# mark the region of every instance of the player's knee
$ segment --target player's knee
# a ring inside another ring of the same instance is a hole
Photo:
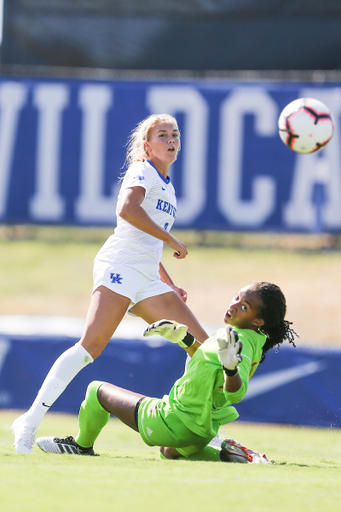
[[[108,340],[104,340],[103,338],[99,337],[96,338],[89,341],[84,339],[85,340],[81,340],[81,345],[87,350],[94,360],[101,355],[102,352],[105,348],[107,344]]]
[[[100,346],[93,346],[87,351],[90,353],[94,360],[98,358],[101,354],[103,350],[104,349]]]
[[[105,384],[104,383],[103,381],[96,381],[97,380],[90,382],[90,383],[87,388],[85,397],[86,399],[93,395],[97,397],[97,393],[101,385]]]
[[[160,453],[167,459],[177,459],[182,456],[178,452],[175,448],[165,447],[160,447]]]
[[[103,385],[108,383],[104,381],[92,381],[88,386],[85,397],[85,399],[82,405],[85,404],[91,407],[93,411],[103,412],[103,408],[106,412],[106,408],[102,405],[106,403],[105,402],[103,393],[102,389]]]

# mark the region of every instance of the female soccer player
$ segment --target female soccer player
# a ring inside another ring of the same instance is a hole
[[[169,394],[160,399],[147,397],[118,387],[112,384],[95,381],[90,384],[79,412],[79,432],[76,438],[68,437],[63,439],[54,437],[37,439],[37,444],[43,451],[55,453],[94,454],[93,445],[101,430],[109,420],[110,413],[139,433],[145,443],[150,446],[160,446],[161,457],[169,459],[184,457],[200,460],[214,460],[248,462],[270,462],[265,458],[229,438],[217,447],[207,446],[217,435],[219,427],[234,420],[239,416],[232,404],[240,402],[247,392],[248,382],[269,349],[280,345],[286,340],[294,345],[295,331],[290,327],[291,323],[285,320],[286,308],[285,297],[278,286],[265,282],[259,282],[243,288],[231,302],[224,319],[228,327],[219,330],[202,344],[198,343],[185,326],[169,320],[162,320],[151,325],[145,331],[144,336],[159,334],[183,347],[191,357],[184,374],[173,386]]]
[[[101,354],[128,310],[145,320],[149,324],[167,316],[187,325],[198,341],[203,342],[208,336],[186,304],[187,294],[183,289],[176,286],[161,263],[163,244],[169,245],[174,251],[174,258],[181,259],[187,257],[186,245],[170,234],[176,213],[176,198],[173,186],[168,176],[169,167],[176,160],[180,145],[180,134],[176,120],[168,114],[150,116],[141,122],[132,133],[129,141],[126,161],[128,169],[124,177],[118,198],[117,211],[117,227],[96,256],[94,264],[94,286],[83,334],[79,342],[65,352],[55,361],[30,409],[23,415],[16,419],[11,428],[15,436],[14,445],[18,453],[31,453],[37,429],[47,411],[79,371]]]

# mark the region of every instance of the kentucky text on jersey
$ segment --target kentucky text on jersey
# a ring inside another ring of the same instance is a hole
[[[169,202],[158,199],[156,209],[158,209],[167,213],[171,215],[175,218],[177,209],[171,204]]]

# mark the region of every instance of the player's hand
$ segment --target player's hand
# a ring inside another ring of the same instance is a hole
[[[218,356],[222,366],[228,370],[232,370],[236,369],[237,365],[242,361],[241,351],[243,346],[241,342],[236,331],[228,324],[225,331],[225,335],[217,340],[219,346],[218,351]]]
[[[176,343],[182,347],[187,348],[190,346],[188,337],[192,337],[194,339],[192,345],[195,341],[194,337],[187,332],[188,327],[186,325],[177,323],[178,322],[163,319],[148,326],[144,333],[145,337],[151,336],[157,334],[165,338],[174,343]],[[187,342],[184,342],[185,337]]]
[[[185,303],[187,302],[187,292],[183,289],[173,284],[174,285],[170,285],[170,286]]]
[[[167,243],[174,251],[173,256],[178,259],[183,259],[188,255],[188,251],[186,245],[182,242],[177,239],[173,236],[172,237],[172,234],[170,239]]]

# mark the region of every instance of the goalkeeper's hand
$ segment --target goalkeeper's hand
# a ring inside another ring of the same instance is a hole
[[[187,332],[188,327],[186,325],[180,324],[174,321],[163,319],[148,326],[144,333],[145,337],[151,336],[157,334],[184,348],[188,348],[195,343],[195,338],[191,334]]]
[[[241,342],[236,331],[228,324],[225,331],[225,336],[216,339],[219,345],[218,352],[218,356],[221,363],[227,374],[233,375],[233,372],[237,373],[237,366],[242,360],[241,351],[243,346]]]

